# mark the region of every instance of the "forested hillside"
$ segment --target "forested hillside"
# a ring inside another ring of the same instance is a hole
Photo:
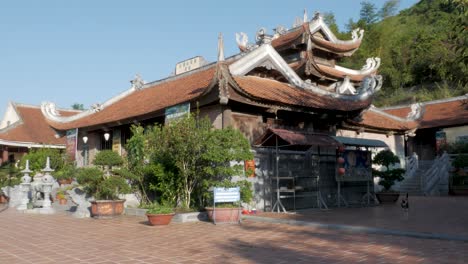
[[[424,101],[462,95],[468,93],[467,47],[468,43],[467,21],[468,13],[466,9],[468,0],[422,0],[415,5],[395,15],[398,0],[388,0],[383,7],[378,8],[370,2],[361,2],[360,21],[349,21],[346,32],[336,32],[340,35],[348,34],[351,29],[358,27],[366,30],[363,42],[359,50],[351,57],[346,59],[342,62],[345,66],[353,68],[361,68],[367,57],[381,57],[382,63],[379,72],[384,78],[384,86],[375,101],[376,106],[391,105],[416,101]],[[333,24],[333,15],[327,14],[328,22]],[[337,26],[331,26],[337,31]]]

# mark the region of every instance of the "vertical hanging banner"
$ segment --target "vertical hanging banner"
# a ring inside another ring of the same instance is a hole
[[[248,177],[255,177],[255,160],[245,160],[244,162],[244,166],[245,172]]]
[[[121,130],[119,129],[115,129],[111,132],[113,132],[112,141],[112,149],[115,153],[116,152],[121,155]]]
[[[174,120],[190,113],[190,103],[183,103],[185,104],[181,104],[166,108],[165,111],[165,124],[167,124]]]
[[[76,159],[77,139],[78,137],[78,129],[72,129],[66,131],[66,152],[69,157],[72,161],[75,161]]]

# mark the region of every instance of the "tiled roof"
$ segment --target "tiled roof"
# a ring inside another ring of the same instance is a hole
[[[201,95],[209,85],[213,78],[215,73],[216,67],[212,66],[207,69],[200,70],[189,74],[176,77],[164,81],[158,82],[151,86],[134,92],[114,103],[106,107],[100,111],[71,122],[63,123],[48,121],[52,126],[58,129],[64,130],[79,127],[88,127],[96,125],[125,120],[139,116],[156,112],[168,107],[189,101]]]
[[[420,120],[420,128],[439,127],[443,126],[464,125],[468,125],[468,99],[463,100],[459,100],[446,102],[436,103],[432,103],[424,104],[424,111],[422,120]]]
[[[29,143],[53,145],[65,145],[65,138],[56,138],[56,133],[54,129],[49,126],[42,113],[40,107],[36,106],[30,106],[18,104],[15,104],[15,108],[21,119],[17,124],[13,124],[9,127],[0,130],[0,140],[16,142]],[[64,116],[70,116],[76,114],[78,111],[69,111],[59,110],[60,114]]]
[[[386,108],[375,110],[369,110],[364,113],[362,117],[362,121],[356,123],[364,126],[384,129],[401,130],[408,130],[414,128],[422,128],[443,127],[461,125],[468,125],[468,99],[465,97],[458,97],[449,99],[428,102],[422,103],[423,107],[423,113],[420,119],[413,121],[404,120],[411,111],[411,106],[409,105]]]
[[[361,101],[342,100],[326,96],[322,96],[310,91],[288,85],[288,84],[273,80],[252,76],[235,76],[234,79],[242,90],[246,93],[259,100],[266,100],[276,104],[282,104],[291,106],[302,107],[331,110],[348,111],[356,110],[366,108],[371,102],[372,98]]]
[[[406,118],[411,111],[411,110],[410,106],[405,106],[405,107],[389,109],[380,109],[383,111],[389,114],[402,118]]]
[[[403,120],[397,117],[393,117],[381,111],[372,109],[367,109],[369,110],[365,110],[361,117],[362,121],[356,122],[351,121],[349,122],[357,124],[361,126],[381,129],[392,130],[409,130],[415,128],[417,125],[417,123],[413,121],[409,121]]]
[[[284,45],[286,45],[302,36],[302,34],[306,31],[305,28],[306,25],[304,25],[302,26],[296,30],[289,32],[273,40],[272,41],[271,43],[273,47],[278,48]]]
[[[319,37],[314,36],[311,38],[314,43],[329,50],[337,52],[347,52],[352,51],[360,47],[361,42],[359,41],[347,44],[343,44],[335,43],[332,42]]]

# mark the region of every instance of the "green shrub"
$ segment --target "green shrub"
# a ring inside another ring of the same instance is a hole
[[[54,173],[53,177],[57,179],[55,180],[65,180],[72,179],[76,178],[77,174],[77,168],[71,163],[65,162],[62,168],[58,171]]]
[[[29,164],[30,168],[33,172],[39,172],[46,167],[46,162],[48,156],[50,159],[50,167],[56,171],[59,171],[64,165],[64,159],[62,155],[58,149],[41,148],[39,149],[32,149],[29,153],[22,157],[20,163],[20,167],[24,168],[27,160],[29,160]]]
[[[111,150],[103,150],[99,152],[98,152],[95,157],[93,163],[94,165],[105,166],[109,166],[109,170],[110,169],[114,166],[118,166],[123,164],[123,160],[121,156],[117,153]]]
[[[20,179],[22,174],[20,172],[18,168],[16,168],[14,164],[9,162],[6,162],[0,166],[0,188],[9,186],[11,187],[17,185],[21,183]]]
[[[468,154],[459,154],[452,162],[452,166],[456,168],[463,168],[468,167]]]
[[[390,169],[390,166],[397,163],[401,163],[399,159],[392,151],[388,150],[382,150],[374,157],[373,162],[375,164],[384,166],[386,170],[382,171],[373,169],[373,177],[380,177],[379,184],[383,187],[385,191],[390,191],[390,188],[394,185],[395,181],[399,181],[403,180],[403,176],[406,170],[400,168]]]
[[[77,175],[77,180],[80,185],[84,187],[84,191],[89,195],[94,197],[97,200],[113,200],[118,199],[118,194],[124,194],[129,193],[131,189],[125,178],[119,176],[113,175],[104,175],[103,171],[97,168],[79,168]]]
[[[156,203],[151,203],[146,205],[145,204],[144,208],[147,209],[147,214],[170,214],[174,213],[174,209],[172,205],[168,203],[160,203],[162,204]]]
[[[229,128],[220,130],[214,129],[208,118],[200,118],[194,114],[187,117],[178,119],[164,126],[158,125],[148,129],[136,126],[132,128],[133,136],[127,143],[126,147],[129,154],[127,158],[128,169],[139,178],[138,181],[143,193],[147,191],[155,191],[160,198],[176,203],[178,207],[187,208],[194,206],[202,207],[207,202],[208,189],[226,180],[230,181],[233,175],[242,175],[243,166],[237,165],[231,166],[230,162],[249,160],[253,158],[248,140],[237,129]],[[251,194],[245,194],[244,199],[251,200]]]

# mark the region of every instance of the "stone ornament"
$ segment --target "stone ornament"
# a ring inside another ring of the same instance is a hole
[[[87,218],[91,216],[90,211],[91,204],[90,201],[92,197],[87,196],[85,192],[79,188],[74,187],[72,190],[68,190],[67,193],[69,195],[72,200],[72,202],[76,204],[76,209],[72,215],[73,217],[80,218]]]
[[[141,90],[143,87],[145,83],[142,78],[140,74],[136,74],[133,80],[130,81],[131,85],[132,83],[131,89],[134,90]]]

